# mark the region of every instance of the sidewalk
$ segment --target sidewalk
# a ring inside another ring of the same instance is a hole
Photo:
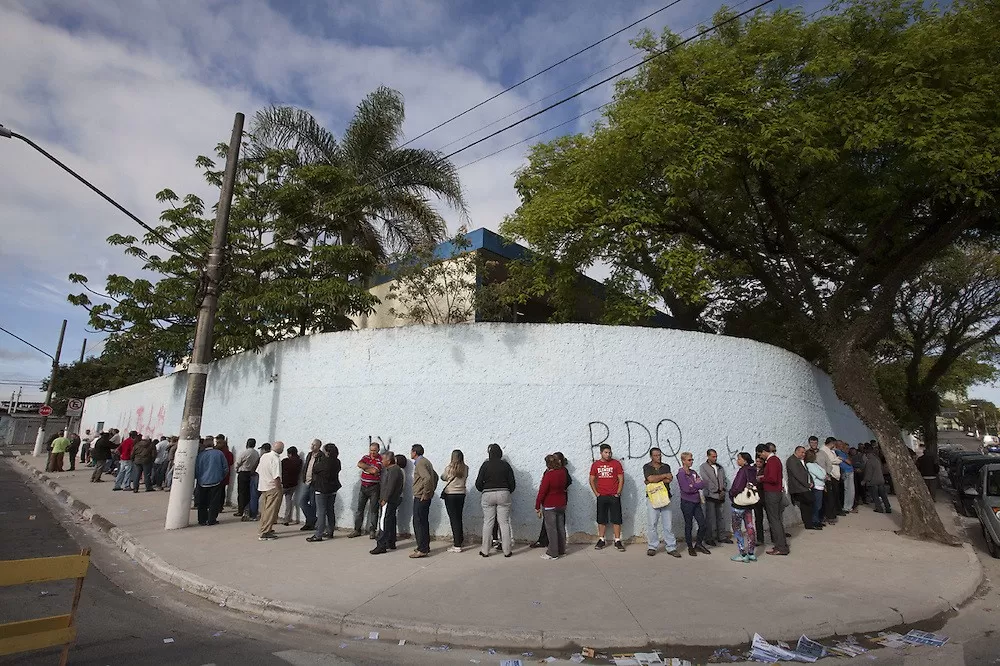
[[[752,565],[729,562],[735,545],[693,558],[647,557],[644,544],[632,544],[625,553],[572,543],[567,557],[553,562],[540,560],[540,552],[520,545],[512,558],[478,556],[476,547],[459,554],[445,552],[450,543],[432,541],[432,558],[409,560],[412,540],[402,541],[397,552],[375,557],[367,553],[373,543],[367,538],[349,539],[340,531],[334,540],[311,545],[297,527],[277,526],[278,540],[258,542],[255,523],[241,523],[228,512],[217,526],[164,531],[167,492],[111,492],[112,483],[90,484],[88,469],[49,475],[43,472],[44,458],[23,457],[6,463],[56,492],[156,577],[260,619],[357,637],[378,630],[381,637],[476,646],[564,648],[572,645],[614,648],[672,645],[745,646],[756,631],[773,640],[795,640],[803,633],[817,639],[836,634],[879,630],[932,617],[969,599],[982,580],[982,568],[973,550],[920,542],[896,536],[900,514],[882,515],[863,508],[822,532],[791,529],[791,557],[767,557]]]

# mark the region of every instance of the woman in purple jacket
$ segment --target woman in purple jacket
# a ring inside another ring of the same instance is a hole
[[[732,526],[739,550],[739,554],[730,558],[735,562],[753,562],[757,559],[754,553],[756,545],[756,533],[752,506],[741,507],[732,502]],[[730,499],[733,500],[749,486],[756,486],[756,470],[753,459],[748,452],[740,452],[737,457],[738,470],[729,492]],[[745,539],[743,533],[745,529]]]
[[[705,488],[706,484],[695,471],[691,469],[693,458],[691,452],[682,452],[680,458],[682,467],[676,476],[681,496],[681,507],[685,525],[685,538],[690,556],[696,556],[698,552],[710,554],[710,550],[705,547],[704,540],[707,534],[707,527],[701,502],[701,496],[700,491]],[[698,524],[696,541],[692,544],[692,523],[696,520]]]

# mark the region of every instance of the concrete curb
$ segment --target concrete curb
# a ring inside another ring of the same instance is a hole
[[[403,638],[425,643],[448,643],[461,646],[506,648],[567,649],[584,645],[603,649],[628,647],[635,648],[664,644],[690,645],[690,637],[660,635],[653,637],[644,632],[607,634],[559,633],[525,629],[507,629],[406,621],[351,613],[345,614],[317,607],[265,598],[208,580],[169,564],[122,529],[65,490],[45,473],[34,468],[19,456],[11,467],[26,477],[33,478],[84,520],[92,524],[105,534],[110,541],[156,578],[187,592],[248,615],[251,620],[315,629],[337,636],[367,637],[370,631],[378,631],[380,638],[392,640]],[[929,601],[918,609],[892,609],[898,616],[859,614],[849,621],[836,621],[811,630],[824,634],[813,638],[870,632],[929,619],[962,605],[975,594],[984,580],[984,571],[973,548],[967,542],[963,545],[969,564],[966,576],[948,595]],[[743,627],[732,626],[729,631],[720,631],[713,642],[698,641],[698,645],[745,645],[750,635]],[[773,626],[777,639],[794,640],[801,632],[801,627],[787,632]]]

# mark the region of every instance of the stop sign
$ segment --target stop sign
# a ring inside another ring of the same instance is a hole
[[[51,406],[47,405],[43,405],[43,406],[39,408],[39,414],[46,417],[52,414],[53,410]]]

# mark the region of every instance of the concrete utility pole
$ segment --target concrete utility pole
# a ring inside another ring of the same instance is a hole
[[[222,185],[206,272],[207,282],[203,299],[199,307],[192,357],[187,369],[188,382],[177,451],[175,455],[173,476],[164,529],[175,529],[187,527],[189,523],[192,494],[195,482],[195,465],[201,433],[202,416],[206,391],[208,367],[212,359],[212,339],[225,251],[227,243],[227,229],[233,196],[245,115],[237,112],[227,155],[225,174]]]
[[[85,355],[85,353],[87,345],[87,339],[84,339],[83,342],[80,356],[79,361],[79,363],[83,363]]]
[[[51,372],[48,384],[44,405],[49,405],[52,395],[59,367],[59,362],[67,324],[67,320],[63,319],[56,352],[53,358]],[[33,455],[38,456],[45,454],[44,439],[48,416],[46,415],[42,417],[42,421],[37,434]]]

